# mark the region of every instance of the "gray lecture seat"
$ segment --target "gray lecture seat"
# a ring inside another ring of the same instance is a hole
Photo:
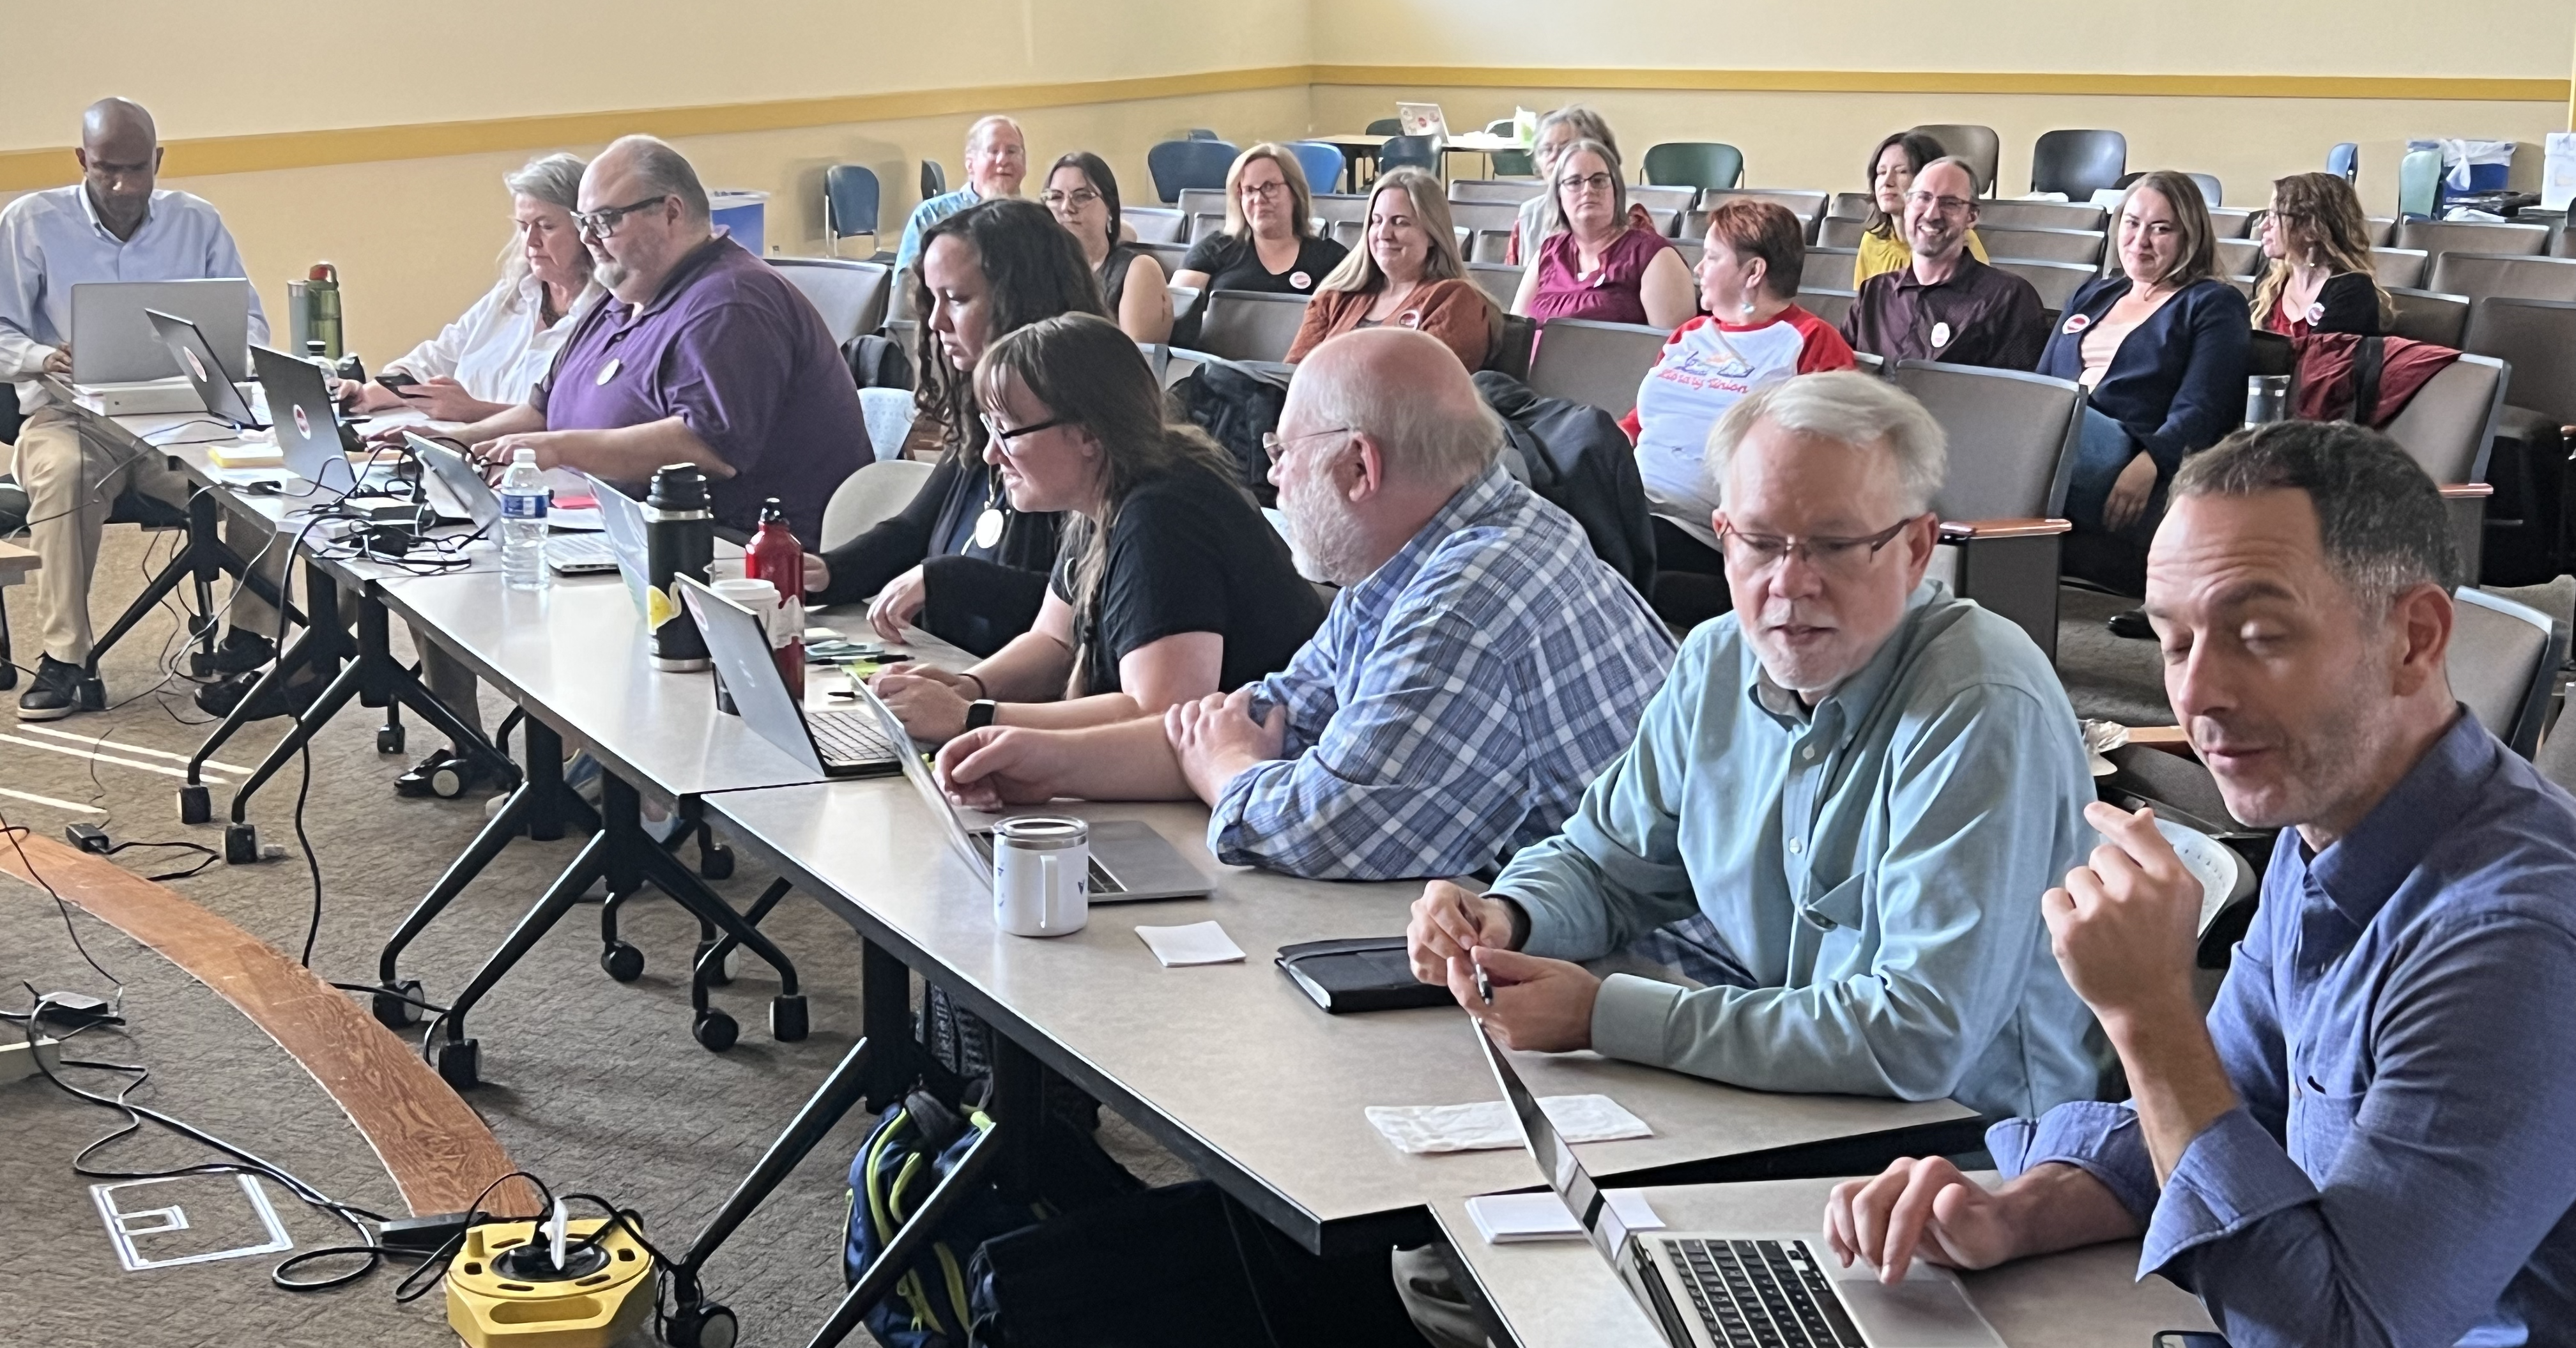
[[[2393,335],[2457,349],[2464,344],[2471,304],[2466,296],[2450,295],[2403,287],[2386,286],[2395,306],[2395,317],[2390,329]]]
[[[2108,225],[2108,214],[2103,208],[2081,201],[2064,203],[2010,199],[1980,202],[1980,229],[1990,226],[2001,227],[2104,231]]]
[[[1829,287],[1803,285],[1796,295],[1796,302],[1830,326],[1840,328],[1857,297],[1856,291]]]
[[[1996,268],[2018,276],[2031,283],[2038,292],[2043,308],[2053,313],[2063,313],[2077,290],[2096,276],[2095,269],[2089,265],[2067,262],[2023,260],[1998,257],[1992,263]]]
[[[2569,628],[2537,610],[2470,586],[2456,593],[2455,624],[2446,665],[2454,695],[2489,730],[2526,758],[2535,754],[2548,716],[2552,674],[2566,659],[2569,643]]]
[[[1896,362],[1890,378],[1920,401],[1942,426],[1950,446],[1948,475],[1933,504],[1943,523],[1942,545],[1935,562],[1958,593],[2018,623],[2054,662],[2058,621],[2058,577],[2064,503],[2075,455],[2083,396],[2078,384],[2035,374],[1910,360]]]
[[[1206,297],[1197,349],[1230,360],[1283,362],[1302,324],[1308,296],[1217,289]]]
[[[1518,179],[1454,180],[1449,187],[1449,198],[1453,203],[1474,202],[1499,202],[1515,206],[1541,194],[1547,189],[1543,179]]]
[[[1524,274],[1524,267],[1500,262],[1472,261],[1467,264],[1469,275],[1498,307],[1507,310],[1516,296]]]
[[[2448,251],[2435,255],[2425,288],[2441,293],[2467,296],[2473,301],[2493,296],[2549,300],[2576,300],[2576,259],[2516,254]]]
[[[1556,318],[1541,325],[1527,383],[1542,395],[1565,398],[1597,407],[1615,417],[1624,417],[1634,406],[1639,385],[1660,354],[1669,333],[1654,327]]]
[[[2576,424],[2576,302],[2493,296],[2474,303],[2465,341],[2467,351],[2503,360],[2511,372],[2510,405],[2540,413],[2560,425]]]
[[[2423,249],[2436,255],[2452,251],[2482,253],[2544,254],[2548,246],[2550,231],[2544,226],[2531,224],[2420,220],[2401,221],[2395,230],[2394,246]]]
[[[2372,248],[2371,259],[2376,278],[2381,286],[2414,288],[2423,287],[2431,256],[2423,250]]]
[[[2000,159],[2000,138],[1991,127],[1977,124],[1926,124],[1913,127],[1912,131],[1927,135],[1940,144],[1947,155],[1965,160],[1974,168],[1975,190],[1981,195],[1990,194],[1996,189]]]
[[[1991,260],[2000,262],[2006,259],[2074,263],[2090,266],[2105,259],[2108,238],[2104,231],[2014,226],[1989,226],[1981,221],[1976,230]]]
[[[835,258],[774,257],[767,260],[814,305],[821,314],[836,346],[858,335],[875,331],[884,321],[888,312],[891,270],[886,264]]]

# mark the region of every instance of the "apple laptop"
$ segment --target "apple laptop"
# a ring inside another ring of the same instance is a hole
[[[1885,1287],[1864,1262],[1846,1269],[1807,1232],[1629,1232],[1480,1021],[1474,1026],[1481,1050],[1505,1096],[1533,1160],[1594,1245],[1661,1328],[1670,1348],[1760,1348],[1792,1344],[1829,1348],[2003,1348],[2004,1341],[1972,1305],[1955,1274],[1916,1259],[1901,1285]]]
[[[413,432],[405,432],[406,448],[425,469],[422,487],[433,510],[443,522],[465,522],[473,524],[478,534],[487,534],[499,524],[503,514],[501,502],[478,468],[459,450]]]
[[[217,355],[243,352],[248,345],[249,284],[241,278],[195,280],[79,283],[71,286],[72,383],[87,386],[170,379],[182,373],[181,365],[146,314],[153,309],[192,321]],[[238,359],[222,362],[227,369],[240,368]]]
[[[1427,136],[1444,140],[1448,133],[1441,105],[1434,103],[1398,102],[1397,107],[1399,124],[1403,134],[1409,136]]]
[[[710,586],[686,576],[676,576],[675,585],[698,625],[713,663],[744,724],[820,778],[887,776],[898,771],[897,760],[913,757],[909,737],[888,739],[877,716],[862,710],[806,710],[794,696],[778,669],[762,616],[718,595]]]
[[[234,376],[235,365],[224,362],[192,319],[147,308],[144,314],[182,373],[197,392],[209,414],[230,424],[236,430],[264,430]]]
[[[337,416],[337,406],[319,368],[307,360],[266,347],[252,346],[253,365],[267,400],[274,434],[286,467],[321,490],[347,494],[355,489],[358,475],[344,453],[350,446]]]

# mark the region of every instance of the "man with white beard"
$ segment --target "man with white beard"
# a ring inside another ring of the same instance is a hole
[[[1504,431],[1448,348],[1416,331],[1384,328],[1351,332],[1322,345],[1299,367],[1268,450],[1295,562],[1309,579],[1342,587],[1323,626],[1281,674],[1147,719],[1071,732],[990,726],[952,740],[938,756],[942,784],[959,803],[985,809],[1071,796],[1099,799],[1202,799],[1212,810],[1208,843],[1221,861],[1314,878],[1375,880],[1459,876],[1489,869],[1565,822],[1592,778],[1627,746],[1676,649],[1670,634],[1628,583],[1593,553],[1579,525],[1498,466]]]

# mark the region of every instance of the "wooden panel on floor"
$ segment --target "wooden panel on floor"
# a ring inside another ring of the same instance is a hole
[[[33,884],[19,853],[62,898],[155,950],[230,1002],[306,1069],[342,1109],[375,1151],[415,1215],[463,1210],[487,1185],[516,1168],[483,1121],[408,1044],[375,1021],[364,1003],[334,988],[286,955],[168,888],[30,830],[12,847],[0,845],[0,871]],[[486,1206],[521,1213],[532,1211],[537,1198],[516,1180],[495,1193]]]

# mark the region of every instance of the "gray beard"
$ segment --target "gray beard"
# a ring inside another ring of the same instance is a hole
[[[1281,489],[1279,500],[1294,567],[1302,577],[1316,583],[1346,587],[1366,577],[1363,561],[1364,547],[1355,518],[1326,492],[1316,491],[1310,475],[1302,475]],[[1310,491],[1318,499],[1308,500]]]

